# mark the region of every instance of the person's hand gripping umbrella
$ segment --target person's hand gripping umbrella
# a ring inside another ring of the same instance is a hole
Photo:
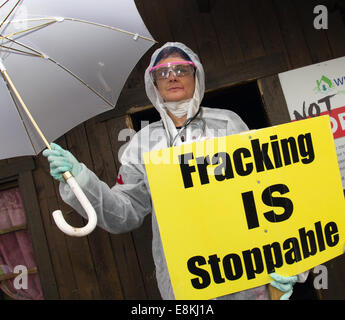
[[[63,149],[57,144],[51,143],[50,148],[43,151],[43,155],[48,158],[48,161],[55,164],[55,168],[51,170],[51,175],[57,180],[61,182],[66,182],[70,187],[76,196],[88,216],[88,222],[83,228],[76,228],[68,225],[63,217],[61,210],[57,210],[53,212],[53,217],[58,227],[65,233],[71,236],[79,235],[80,236],[86,235],[93,231],[97,224],[97,216],[95,211],[79,185],[75,178],[82,170],[82,166],[72,154],[68,151]]]

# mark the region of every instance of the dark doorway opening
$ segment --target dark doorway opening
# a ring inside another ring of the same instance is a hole
[[[290,300],[319,300],[319,297],[317,291],[314,287],[314,275],[312,270],[310,270],[309,275],[305,283],[297,283],[294,285],[293,292],[290,298]]]
[[[153,107],[151,108],[137,112],[131,115],[132,122],[133,126],[133,128],[136,132],[140,131],[143,127],[150,123],[157,121],[161,119],[160,115],[157,110]]]
[[[221,89],[206,93],[202,102],[202,106],[213,108],[226,109],[230,110],[238,114],[250,129],[256,129],[268,127],[269,123],[262,102],[261,96],[256,81]]]

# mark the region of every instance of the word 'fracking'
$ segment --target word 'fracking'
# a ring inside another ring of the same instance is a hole
[[[270,142],[261,143],[259,139],[251,139],[251,150],[243,147],[237,149],[232,152],[232,161],[230,155],[226,152],[218,152],[213,155],[211,160],[210,155],[198,157],[195,160],[198,170],[201,185],[210,183],[209,178],[208,165],[216,166],[214,169],[214,176],[217,181],[234,178],[234,168],[238,176],[247,176],[251,174],[255,167],[256,172],[275,169],[295,163],[301,162],[304,164],[308,164],[314,161],[315,155],[312,140],[311,133],[307,133],[298,135],[296,142],[295,136],[278,140],[278,136],[274,135],[270,136]],[[185,188],[193,187],[192,173],[196,171],[196,166],[190,163],[194,158],[193,152],[178,155],[180,168]]]

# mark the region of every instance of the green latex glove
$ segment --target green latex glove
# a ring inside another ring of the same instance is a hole
[[[73,176],[75,177],[81,172],[82,168],[81,164],[78,161],[69,151],[65,150],[55,143],[50,143],[51,150],[47,149],[43,151],[43,156],[47,157],[50,165],[50,173],[53,178],[61,182],[65,182],[65,181],[62,175],[64,172],[68,171],[72,172]]]
[[[281,300],[289,300],[290,296],[292,295],[293,289],[294,284],[296,283],[298,279],[297,276],[286,277],[282,276],[279,275],[275,273],[271,273],[270,276],[275,280],[270,283],[272,286],[285,293],[280,299]]]

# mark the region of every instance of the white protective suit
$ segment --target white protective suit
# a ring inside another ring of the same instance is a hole
[[[167,113],[162,100],[149,74],[149,69],[153,64],[158,54],[162,48],[169,46],[179,47],[190,57],[197,67],[195,75],[196,81],[196,87],[194,96],[190,103],[188,114],[188,119],[197,113],[204,94],[205,86],[205,81],[203,68],[196,54],[183,44],[171,42],[156,50],[152,56],[150,64],[145,73],[145,80],[146,92],[150,100],[161,116],[161,120],[148,125],[135,134],[124,151],[120,159],[122,165],[119,171],[122,182],[110,188],[82,163],[83,168],[81,172],[76,178],[86,195],[97,212],[99,226],[111,233],[124,233],[139,227],[142,223],[145,216],[152,211],[152,229],[153,235],[152,250],[156,271],[156,276],[159,289],[163,299],[175,299],[164,254],[154,208],[152,206],[150,191],[142,156],[144,152],[166,148],[170,146],[178,132],[173,122]],[[202,138],[209,138],[234,134],[248,130],[246,124],[232,111],[202,107],[198,115],[205,121],[206,126]],[[220,299],[269,299],[267,286],[260,287],[225,296]],[[60,192],[62,199],[83,216],[87,217],[68,185],[60,182]],[[193,128],[187,128],[186,141],[192,141],[193,137],[200,137],[200,128]],[[178,136],[174,144],[177,145],[183,143]],[[197,134],[192,130],[198,130]]]

